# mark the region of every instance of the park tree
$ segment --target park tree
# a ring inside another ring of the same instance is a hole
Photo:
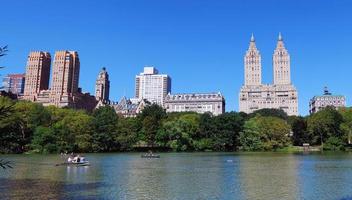
[[[183,151],[192,150],[193,148],[193,143],[192,136],[194,133],[194,123],[193,125],[191,121],[184,119],[180,118],[172,121],[168,121],[163,124],[156,137],[158,143],[162,145],[163,147],[167,147],[172,149],[175,151]]]
[[[312,139],[310,136],[312,136],[308,133],[307,128],[307,121],[304,117],[298,116],[289,116],[288,121],[289,125],[290,124],[292,132],[292,141],[293,145],[301,146],[304,143],[310,143]]]
[[[251,119],[245,123],[243,132],[240,135],[240,139],[242,146],[244,150],[274,150],[286,147],[290,144],[289,141],[290,127],[285,120],[281,119],[277,117],[268,117],[258,116]]]
[[[0,117],[0,153],[19,153],[24,152],[22,148],[24,143],[21,133],[18,127],[18,120],[14,111],[14,102],[10,99],[6,97],[0,97],[0,108],[3,108],[2,113]]]
[[[25,144],[29,144],[34,132],[36,128],[36,127],[40,126],[49,127],[50,125],[51,114],[50,113],[45,107],[40,104],[30,102],[26,101],[17,101],[14,107],[16,118],[17,123],[22,139],[25,143]],[[28,150],[27,146],[22,147],[26,150]]]
[[[342,115],[343,121],[340,125],[340,128],[343,133],[343,137],[342,139],[344,142],[345,143],[351,144],[352,142],[352,108],[350,107],[348,108],[343,108],[339,109],[339,113]]]
[[[340,126],[343,121],[343,118],[341,114],[332,107],[326,107],[326,108],[316,113],[309,116],[307,122],[307,128],[312,139],[311,143],[314,144],[321,144],[321,145],[325,142],[331,137],[336,137],[334,138],[342,139],[343,135],[342,130],[341,132]]]
[[[152,104],[145,107],[142,112],[138,115],[138,119],[141,122],[142,126],[140,133],[142,135],[139,137],[150,145],[154,145],[156,141],[155,137],[158,131],[161,126],[161,121],[167,117],[166,113],[164,109],[160,106],[156,104]]]
[[[232,151],[237,149],[239,145],[239,135],[243,128],[244,123],[244,119],[242,117],[239,113],[231,112],[229,113],[225,113],[221,115],[213,117],[214,122],[215,124],[215,128],[214,133],[213,133],[211,138],[213,139],[213,146],[214,150],[221,151]]]
[[[120,150],[124,151],[131,150],[133,149],[133,145],[134,145],[138,142],[139,138],[138,139],[138,134],[141,128],[141,126],[137,118],[119,118],[119,121],[117,127],[117,134],[115,139],[118,144],[119,144]]]
[[[264,150],[263,146],[264,146],[262,141],[261,139],[261,135],[259,126],[256,118],[252,118],[250,119],[244,123],[243,131],[240,132],[240,138],[239,136],[241,147],[242,145],[242,150],[249,151],[260,151]]]
[[[287,114],[284,110],[280,109],[268,108],[263,108],[265,109],[260,109],[250,114],[249,115],[250,118],[258,115],[266,117],[275,117],[280,118],[284,120],[286,120],[288,119],[288,115]]]
[[[211,138],[212,135],[215,129],[216,129],[212,114],[208,112],[207,113],[201,114],[199,121],[199,138]]]
[[[116,139],[117,130],[118,116],[113,108],[109,106],[104,106],[97,109],[93,112],[93,121],[92,119],[93,126],[92,145],[92,149],[94,152],[98,152],[115,151],[119,149],[118,145],[116,142],[115,137]]]
[[[52,129],[49,127],[38,126],[35,130],[33,136],[33,138],[30,145],[33,152],[48,153],[57,153],[58,151],[57,138]]]

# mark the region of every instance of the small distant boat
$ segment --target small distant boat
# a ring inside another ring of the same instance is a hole
[[[76,167],[83,166],[90,166],[90,163],[89,162],[85,157],[81,156],[77,155],[79,156],[72,157],[70,156],[67,160],[66,162],[62,163],[56,164],[56,166],[78,166]]]
[[[160,155],[156,155],[151,152],[153,151],[149,151],[149,152],[142,155],[140,156],[143,158],[160,158]]]
[[[142,158],[160,158],[160,155],[141,155]]]

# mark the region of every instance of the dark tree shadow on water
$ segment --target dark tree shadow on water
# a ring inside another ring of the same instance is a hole
[[[0,199],[64,199],[71,199],[75,200],[88,199],[99,199],[103,198],[99,194],[99,189],[103,188],[109,185],[102,182],[86,183],[67,183],[58,181],[54,181],[42,179],[8,179],[0,178]]]

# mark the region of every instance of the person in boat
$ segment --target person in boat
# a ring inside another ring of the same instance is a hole
[[[153,153],[150,149],[147,154],[146,152],[146,156],[153,156]]]

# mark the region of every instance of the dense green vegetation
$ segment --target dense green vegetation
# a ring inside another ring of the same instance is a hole
[[[106,152],[140,150],[137,148],[157,148],[162,150],[185,151],[234,151],[238,150],[251,151],[266,151],[288,149],[294,145],[299,146],[306,142],[312,145],[323,145],[324,149],[331,150],[345,150],[352,130],[352,108],[347,108],[336,111],[332,108],[327,108],[315,114],[305,117],[295,117],[287,116],[282,110],[270,109],[263,109],[249,115],[244,113],[230,112],[216,117],[208,113],[203,114],[191,113],[166,113],[160,106],[154,105],[148,106],[135,118],[124,118],[116,114],[113,108],[108,106],[97,109],[91,113],[80,110],[74,110],[65,108],[47,107],[32,102],[12,100],[6,97],[0,97],[0,153],[7,153],[39,152],[44,153],[71,152]]]

